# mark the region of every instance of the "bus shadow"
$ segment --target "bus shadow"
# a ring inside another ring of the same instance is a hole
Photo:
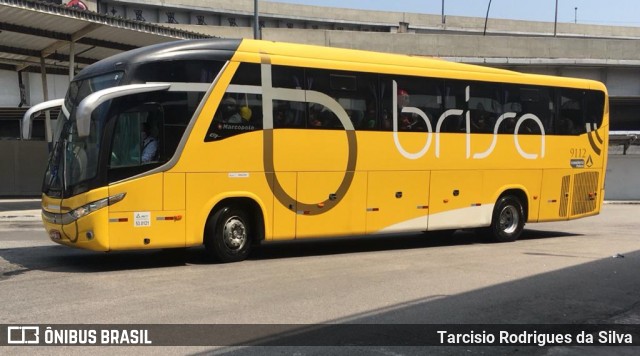
[[[555,238],[575,236],[582,236],[582,234],[573,233],[562,231],[537,230],[525,229],[522,234],[519,240],[533,240],[540,239]]]
[[[215,264],[206,254],[203,247],[175,249],[136,251],[122,251],[105,253],[81,250],[55,245],[18,248],[0,249],[0,258],[8,262],[8,267],[0,269],[0,280],[32,270],[39,270],[51,272],[61,272],[84,273],[160,268],[168,268],[195,265]],[[330,239],[319,239],[271,243],[255,246],[249,258],[250,261],[344,254],[352,254],[381,251],[404,250],[478,244],[490,244],[483,236],[472,231],[458,231],[450,236],[442,236],[436,233],[384,236],[365,236]],[[568,233],[554,231],[524,230],[521,240],[556,238],[576,235]]]
[[[198,263],[206,263],[205,255],[196,249],[157,250],[141,251],[123,251],[107,253],[73,249],[61,246],[39,246],[32,247],[5,249],[0,249],[0,263],[3,258],[9,264],[0,269],[0,281],[4,277],[13,276],[33,270],[38,270],[50,272],[77,273],[108,272],[127,270],[180,267],[193,262]]]
[[[490,244],[494,243],[480,232],[468,230],[460,230],[451,235],[441,234],[437,232],[412,234],[408,235],[367,236],[331,239],[319,239],[270,243],[259,246],[253,252],[249,259],[253,260],[287,258],[370,252],[441,247],[477,244]],[[525,229],[522,234],[520,240],[531,240],[577,236],[577,234],[554,231],[531,230]]]

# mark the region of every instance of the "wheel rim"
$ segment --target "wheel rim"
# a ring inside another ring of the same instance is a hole
[[[233,216],[228,219],[225,223],[223,227],[223,241],[225,245],[229,250],[234,251],[238,251],[242,249],[247,242],[247,231],[246,227],[244,223],[239,217]]]
[[[519,217],[517,209],[513,205],[508,205],[503,208],[500,213],[499,220],[499,226],[501,231],[507,234],[511,234],[515,232],[519,224]]]

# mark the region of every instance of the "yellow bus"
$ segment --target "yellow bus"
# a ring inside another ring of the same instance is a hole
[[[188,247],[202,245],[219,262],[245,260],[253,245],[268,241],[426,231],[451,231],[470,228],[497,241],[517,240],[526,222],[569,220],[598,214],[603,202],[608,133],[608,100],[605,86],[597,81],[526,74],[429,58],[253,40],[210,39],[166,43],[129,51],[101,61],[82,70],[71,83],[57,122],[54,144],[43,183],[42,217],[50,238],[59,244],[99,251]]]

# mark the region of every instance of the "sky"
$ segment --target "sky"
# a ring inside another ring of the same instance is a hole
[[[640,26],[640,2],[636,0],[558,0],[558,22],[574,22],[586,24],[595,24],[619,26]],[[422,13],[442,15],[442,0],[259,0],[265,1],[360,9]],[[489,18],[496,18],[554,22],[556,0],[492,0],[489,14]],[[489,0],[444,0],[444,9],[445,15],[480,17],[485,17]]]

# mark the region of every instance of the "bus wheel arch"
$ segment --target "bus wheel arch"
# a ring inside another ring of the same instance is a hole
[[[491,224],[485,231],[491,240],[497,242],[511,242],[517,240],[520,236],[522,232],[528,216],[528,201],[526,193],[520,189],[510,189],[503,192],[498,198],[494,207],[491,219]]]
[[[257,202],[249,198],[227,198],[216,204],[210,212],[205,224],[203,236],[203,241],[208,255],[217,261],[225,263],[242,261],[247,258],[253,245],[264,239],[264,219],[262,211]]]

